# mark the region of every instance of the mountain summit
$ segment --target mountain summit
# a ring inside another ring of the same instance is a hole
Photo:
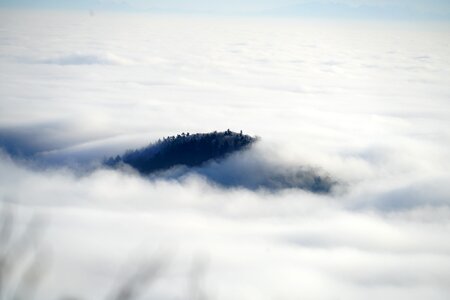
[[[184,133],[174,136],[170,136],[158,141],[143,148],[135,150],[131,150],[122,155],[106,159],[104,163],[109,166],[114,167],[123,164],[129,165],[143,174],[148,174],[169,169],[175,166],[185,166],[192,167],[199,166],[210,160],[219,159],[223,158],[230,154],[247,148],[258,139],[244,134],[227,130],[223,132],[199,133],[194,134]]]

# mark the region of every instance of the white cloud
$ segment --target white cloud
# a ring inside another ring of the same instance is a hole
[[[27,167],[28,161],[15,162],[3,155],[0,159],[0,200],[17,209],[19,226],[29,213],[41,215],[47,222],[42,244],[50,248],[51,267],[34,298],[45,299],[73,295],[88,299],[102,299],[129,270],[123,266],[167,251],[169,261],[148,291],[151,299],[185,298],[189,291],[193,261],[198,255],[208,261],[202,283],[210,299],[334,299],[337,295],[346,299],[445,299],[449,292],[450,265],[448,172],[450,148],[448,94],[450,63],[446,29],[409,28],[404,25],[338,24],[287,21],[169,18],[129,16],[31,15],[8,15],[0,37],[5,42],[0,49],[0,138],[39,153],[39,157],[96,159],[145,144],[170,134],[232,129],[258,135],[263,139],[255,151],[225,162],[219,172],[244,164],[252,171],[261,159],[269,166],[310,166],[324,170],[343,183],[342,190],[325,196],[294,189],[272,193],[239,188],[223,189],[210,184],[200,176],[188,176],[179,181],[145,179],[133,173],[100,169],[83,177],[64,167],[46,170]],[[104,52],[131,63],[117,63]],[[29,63],[46,59],[51,63]]]
[[[93,65],[97,64],[116,65],[128,64],[132,62],[109,53],[101,54],[82,54],[76,53],[74,54],[65,55],[57,57],[44,59],[37,61],[37,63],[51,64],[66,65]]]

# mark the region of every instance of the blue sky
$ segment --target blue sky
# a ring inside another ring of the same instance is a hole
[[[118,11],[139,12],[190,13],[199,13],[249,15],[300,16],[323,17],[356,18],[422,19],[433,20],[450,20],[450,1],[446,0],[325,0],[232,0],[225,1],[213,0],[193,0],[189,1],[177,0],[76,0],[0,0],[0,7],[7,8],[46,9]]]

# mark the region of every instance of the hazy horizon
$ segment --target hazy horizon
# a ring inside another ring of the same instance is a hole
[[[369,19],[383,21],[387,20],[396,21],[400,20],[407,21],[450,21],[450,4],[444,0],[415,0],[411,1],[401,0],[390,1],[366,0],[291,0],[276,1],[272,0],[259,1],[251,0],[222,2],[215,0],[211,1],[199,0],[186,1],[176,0],[171,1],[143,0],[125,0],[121,1],[107,0],[62,1],[42,0],[0,0],[0,7],[12,9],[27,10],[46,10],[85,11],[93,13],[117,12],[124,13],[178,14],[187,15],[235,16],[248,17],[304,18],[354,20],[365,20]]]

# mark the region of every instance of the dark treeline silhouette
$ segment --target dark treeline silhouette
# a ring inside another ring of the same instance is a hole
[[[157,171],[163,171],[175,166],[182,165],[190,167],[199,166],[208,161],[214,159],[221,159],[233,152],[245,149],[255,142],[256,138],[242,133],[238,133],[228,130],[223,132],[201,133],[194,134],[184,133],[174,136],[167,137],[141,149],[127,151],[124,155],[106,159],[104,163],[109,166],[114,167],[122,164],[126,164],[131,166],[143,174],[150,174]]]

